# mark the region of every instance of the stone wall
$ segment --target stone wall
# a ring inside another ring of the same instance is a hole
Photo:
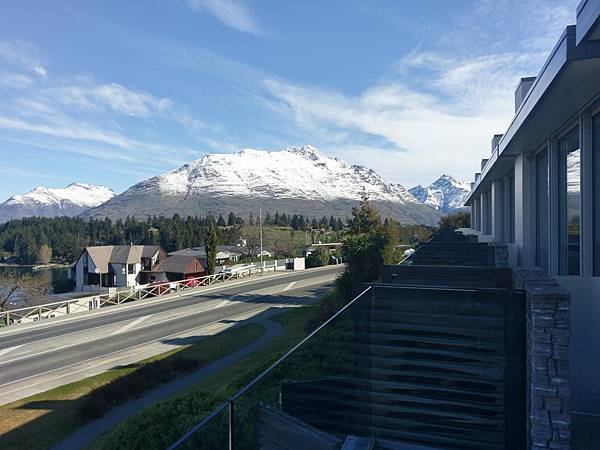
[[[571,440],[570,391],[568,357],[570,326],[570,294],[538,269],[523,269],[515,270],[513,276],[514,289],[525,290],[527,299],[526,311],[527,315],[527,406],[529,449],[569,449]]]

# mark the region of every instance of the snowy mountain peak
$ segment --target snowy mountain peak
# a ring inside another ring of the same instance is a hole
[[[268,151],[248,149],[235,153],[210,154],[168,173],[147,180],[131,188],[136,191],[158,188],[161,193],[171,195],[213,195],[219,197],[283,198],[328,201],[339,199],[359,199],[361,190],[365,189],[372,199],[397,203],[416,202],[415,198],[401,185],[386,182],[374,171],[365,167],[350,165],[336,158],[328,157],[313,146],[308,145],[279,151]]]
[[[456,209],[462,208],[467,197],[470,191],[470,185],[455,178],[448,174],[444,174],[430,185],[426,187],[419,185],[408,190],[419,202],[430,206],[442,212],[449,212]]]
[[[304,157],[311,160],[316,160],[323,156],[324,156],[317,148],[311,145],[306,145],[301,147],[296,147],[288,149],[285,149],[285,151],[290,153]]]
[[[112,198],[115,194],[111,189],[105,186],[97,186],[85,183],[75,182],[64,188],[49,188],[40,186],[25,194],[12,196],[5,202],[0,205],[0,223],[8,220],[31,216],[53,217],[63,215],[74,216],[90,208],[96,207]]]

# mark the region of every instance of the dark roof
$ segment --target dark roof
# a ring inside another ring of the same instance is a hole
[[[196,256],[174,255],[170,255],[157,266],[152,272],[158,272],[181,273],[185,274],[192,273],[204,272],[205,269],[201,261]]]

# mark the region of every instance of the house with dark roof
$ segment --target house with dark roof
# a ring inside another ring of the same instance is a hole
[[[156,276],[156,280],[165,279],[169,281],[176,281],[198,277],[207,275],[205,266],[201,260],[195,256],[189,255],[170,255],[161,262],[157,267],[153,269],[152,273]]]

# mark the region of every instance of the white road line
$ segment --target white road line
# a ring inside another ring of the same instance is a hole
[[[20,344],[22,345],[19,345],[11,347],[1,350],[0,351],[0,356],[1,356],[19,348],[23,346],[25,344]]]
[[[84,360],[61,367],[52,369],[32,375],[16,380],[0,384],[0,388],[23,381],[61,370],[76,366],[80,364],[118,354],[118,353],[129,352],[134,349],[153,343],[161,341],[172,337],[176,337],[185,333],[196,330],[203,329],[208,326],[216,324],[225,319],[223,318],[202,325],[193,327],[175,332],[168,335],[137,344],[125,349],[115,350],[104,355],[100,355],[88,358]],[[265,306],[231,316],[226,320],[233,320],[238,317],[244,318],[249,318],[268,310],[271,306]]]
[[[284,291],[290,290],[297,282],[295,280],[294,282],[290,282],[283,290]]]
[[[123,333],[133,328],[141,323],[145,320],[153,316],[153,314],[143,316],[131,322],[116,330],[109,334],[109,336],[115,335],[118,334]]]

